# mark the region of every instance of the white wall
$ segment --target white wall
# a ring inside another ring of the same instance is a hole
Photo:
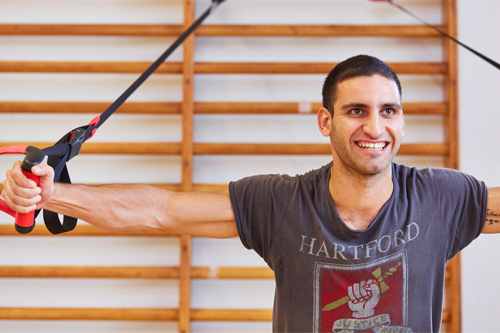
[[[459,53],[460,59],[460,82],[460,129],[461,169],[483,180],[490,186],[500,186],[500,177],[498,173],[500,162],[499,128],[500,122],[500,71],[462,48]],[[482,235],[462,252],[462,282],[463,328],[464,332],[497,332],[500,328],[500,318],[496,300],[500,299],[500,290],[495,287],[500,273],[500,261],[495,257],[499,249],[500,239],[498,235]],[[500,63],[500,40],[498,34],[500,30],[500,0],[458,0],[459,38],[465,43]]]
[[[383,37],[375,42],[367,38],[199,38],[196,59],[200,61],[339,61],[358,53],[369,53],[388,61],[438,61],[442,58],[439,42],[419,38],[411,43]],[[111,238],[0,237],[0,265],[178,265],[178,243],[177,239]],[[137,307],[178,307],[177,281],[104,280],[0,279],[0,306]],[[499,147],[493,134],[500,121],[498,109],[500,76],[497,70],[464,51],[460,51],[461,168],[498,187],[500,182],[493,171],[498,162]],[[385,4],[363,0],[227,0],[206,23],[288,23],[298,21],[311,24],[348,23],[413,24],[412,19]],[[0,22],[85,23],[181,23],[182,9],[181,0],[5,0],[0,3]],[[174,38],[54,37],[0,36],[0,60],[114,60],[153,61],[172,42]],[[137,75],[33,74],[0,73],[0,100],[45,100],[112,101],[135,79]],[[195,98],[199,101],[222,101],[245,100],[315,102],[321,100],[320,90],[324,75],[286,76],[230,76],[206,75],[197,77]],[[196,117],[195,140],[201,142],[225,141],[270,142],[326,142],[317,131],[314,116],[232,116],[232,117],[208,116]],[[495,301],[500,295],[493,280],[500,270],[499,264],[482,262],[486,256],[493,257],[496,236],[483,236],[463,254],[464,330],[470,332],[498,330],[500,317],[495,314]],[[81,155],[69,164],[73,182],[134,182],[167,183],[180,181],[179,159],[175,157],[94,156]],[[271,172],[292,173],[303,172],[329,161],[329,156],[259,158],[230,156],[221,158],[196,157],[194,181],[198,183],[222,183],[251,174]],[[194,281],[192,307],[240,307],[243,298],[250,307],[272,308],[273,281]],[[181,140],[180,116],[135,116],[115,115],[98,131],[93,141],[152,141],[177,142]],[[69,129],[87,123],[90,115],[24,115],[0,114],[0,142],[26,140],[54,142]],[[498,0],[458,0],[460,38],[500,61],[497,32],[500,9]],[[176,332],[176,323],[58,322],[37,322],[9,321],[0,323],[0,332]],[[238,239],[222,240],[194,239],[193,265],[263,265],[262,259],[243,249]],[[177,101],[181,99],[180,78],[176,75],[154,75],[132,96],[131,100]],[[431,100],[442,101],[443,95],[438,77],[402,75],[405,101]],[[407,117],[406,142],[442,141],[441,117]],[[270,324],[194,323],[193,332],[269,332]],[[439,0],[400,0],[403,4],[432,23],[440,23]],[[399,158],[399,162],[422,166],[442,166],[442,159]],[[0,169],[5,170],[11,165],[13,157],[1,156]],[[210,1],[198,1],[197,13],[203,11]],[[137,132],[122,135],[121,129],[132,126]],[[0,223],[11,224],[11,219],[2,213]],[[176,51],[170,60],[181,60],[182,52]]]

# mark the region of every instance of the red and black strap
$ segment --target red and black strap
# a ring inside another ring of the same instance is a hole
[[[31,167],[42,162],[47,155],[47,162],[55,171],[54,182],[71,183],[69,174],[66,163],[74,157],[79,154],[82,144],[93,136],[98,128],[105,122],[160,65],[184,42],[186,38],[194,32],[202,23],[224,0],[212,0],[210,7],[189,27],[176,40],[139,78],[108,107],[100,116],[96,117],[87,125],[82,126],[72,130],[65,135],[53,146],[41,149],[31,146],[22,146],[0,147],[0,154],[26,154],[23,163],[23,173],[37,182],[39,178],[30,173]],[[45,224],[51,233],[56,234],[67,232],[73,230],[77,223],[77,219],[65,215],[61,224],[58,214],[44,209],[43,215]],[[4,200],[0,200],[0,210],[5,212],[16,218],[16,230],[21,233],[28,233],[33,229],[38,211],[27,214],[19,214],[10,209]]]

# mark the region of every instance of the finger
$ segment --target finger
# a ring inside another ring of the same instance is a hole
[[[361,294],[360,293],[360,284],[356,283],[353,286],[353,291],[354,295],[357,300],[361,300],[362,298]]]
[[[41,200],[41,196],[36,196],[30,199],[28,199],[16,196],[12,197],[13,196],[5,196],[5,200],[8,206],[15,211],[21,213],[28,213],[34,210],[36,210],[36,206],[39,201]]]
[[[366,287],[367,289],[367,283],[366,285],[365,281],[362,281],[360,285],[360,294],[363,299],[366,300],[370,298],[367,292]]]
[[[21,168],[22,162],[20,161],[16,161],[11,169],[6,172],[7,179],[10,184],[16,183],[15,184],[21,187],[28,188],[33,188],[37,187],[36,183],[32,180],[26,177],[23,173]]]
[[[25,175],[20,172],[20,162],[16,162],[13,168],[6,173],[7,177],[3,184],[2,195],[11,209],[21,213],[26,213],[35,209],[36,205],[41,199],[40,195],[41,191],[34,182],[26,178]]]
[[[33,173],[39,177],[39,186],[41,189],[41,195],[42,199],[37,206],[37,209],[42,208],[43,204],[47,202],[51,197],[54,190],[54,172],[53,168],[43,162],[42,164],[36,166],[32,168]]]
[[[40,164],[33,166],[31,172],[32,170],[32,173],[39,177],[46,178],[53,176],[54,172],[52,167],[51,167],[46,163],[40,163]]]
[[[20,206],[25,207],[29,207],[37,204],[41,199],[40,194],[41,190],[37,187],[33,188],[24,188],[19,186],[14,182],[10,182],[6,181],[3,188],[2,195],[9,206],[14,210],[19,211]]]
[[[31,179],[29,183],[23,180],[24,176],[18,179],[9,177],[4,183],[3,196],[7,197],[12,199],[15,204],[17,199],[31,199],[37,196],[41,193],[41,189],[35,185],[33,188],[31,185]]]
[[[353,288],[354,287],[350,286],[348,288],[348,294],[349,298],[351,301],[351,302],[355,304],[359,302],[358,301],[353,292]]]

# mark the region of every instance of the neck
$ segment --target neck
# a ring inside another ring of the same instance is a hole
[[[392,194],[393,190],[392,171],[391,167],[376,175],[363,175],[350,173],[335,166],[335,162],[331,169],[331,175],[329,185],[330,192],[338,213],[346,225],[352,229],[357,230],[365,230],[375,218]]]

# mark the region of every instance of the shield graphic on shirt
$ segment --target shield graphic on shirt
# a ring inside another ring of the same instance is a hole
[[[372,332],[381,331],[385,328],[400,328],[402,332],[412,330],[404,329],[407,324],[407,270],[406,253],[404,251],[366,264],[354,265],[339,265],[324,263],[315,263],[315,287],[314,332],[341,332],[345,331]]]

